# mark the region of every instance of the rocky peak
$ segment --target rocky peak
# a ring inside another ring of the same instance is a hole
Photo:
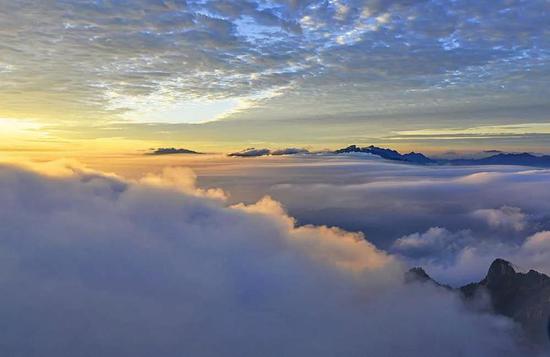
[[[419,267],[414,267],[409,270],[405,275],[405,281],[408,282],[412,282],[417,281],[419,282],[432,281],[432,278],[427,274],[423,268]]]
[[[550,336],[550,277],[534,270],[524,273],[518,271],[513,264],[503,259],[495,259],[491,265],[485,278],[479,282],[469,284],[457,289],[467,301],[475,300],[479,293],[489,294],[492,310],[496,313],[512,318],[521,325],[529,338],[534,342],[547,344]],[[410,282],[424,282],[429,281],[439,285],[421,268],[413,268],[406,274],[405,281]]]
[[[496,283],[504,279],[508,279],[516,275],[516,271],[511,263],[505,260],[501,259],[495,259],[492,264],[491,264],[485,279],[488,284]]]
[[[440,287],[447,289],[451,289],[449,286],[441,284],[436,281],[430,276],[426,272],[423,268],[419,267],[414,267],[405,273],[405,283],[411,283],[415,282],[424,283],[428,282]]]

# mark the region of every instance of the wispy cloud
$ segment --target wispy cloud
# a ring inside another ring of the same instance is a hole
[[[390,138],[395,140],[402,139],[419,138],[448,140],[449,139],[480,138],[505,137],[523,136],[544,135],[550,135],[550,124],[546,123],[520,123],[518,124],[497,125],[489,126],[481,126],[465,128],[422,129],[415,130],[399,131],[395,132],[395,136]]]
[[[547,97],[548,51],[546,41],[546,2],[541,0],[481,3],[448,1],[275,1],[170,1],[138,0],[129,5],[125,2],[62,1],[58,3],[18,0],[0,3],[2,58],[0,66],[2,105],[0,115],[22,118],[36,117],[51,122],[98,125],[121,119],[142,122],[202,122],[226,117],[256,120],[260,118],[300,119],[326,116],[343,120],[373,114],[461,108],[544,105]],[[191,110],[198,103],[205,108]],[[269,106],[260,102],[270,98]],[[157,114],[149,110],[154,104]]]

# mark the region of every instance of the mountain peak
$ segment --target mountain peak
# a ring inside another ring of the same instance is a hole
[[[491,280],[495,278],[507,277],[516,274],[516,270],[513,265],[513,264],[503,259],[497,258],[492,263],[488,271],[487,276],[487,280]]]
[[[405,283],[413,283],[415,282],[424,283],[428,282],[433,284],[436,286],[440,287],[451,290],[451,287],[447,285],[441,284],[433,279],[432,277],[428,275],[424,269],[420,267],[413,267],[405,273]]]
[[[431,159],[420,153],[412,152],[406,154],[402,154],[395,150],[387,148],[383,148],[372,145],[365,147],[360,147],[356,145],[351,145],[347,147],[333,152],[337,154],[349,153],[353,153],[357,152],[366,153],[379,156],[384,159],[390,160],[397,161],[420,164],[431,164],[436,162]]]
[[[550,333],[550,277],[534,270],[524,273],[520,272],[511,262],[499,258],[494,260],[490,266],[486,278],[479,282],[468,284],[457,289],[468,302],[476,297],[481,290],[489,296],[492,310],[496,313],[513,319],[523,327],[529,339],[536,344],[547,343]],[[413,268],[406,273],[405,282],[425,282],[429,281],[452,290],[451,288],[437,283],[421,268]]]
[[[408,282],[418,281],[421,282],[427,281],[431,281],[432,279],[426,272],[423,268],[419,267],[414,267],[409,270],[405,275],[405,281]]]
[[[550,155],[537,156],[530,153],[506,153],[498,151],[486,151],[486,153],[497,154],[486,157],[475,159],[464,158],[446,159],[441,159],[431,158],[419,152],[412,152],[404,154],[392,149],[379,147],[372,145],[365,147],[361,147],[357,145],[350,145],[344,148],[333,151],[335,154],[358,153],[367,153],[375,155],[387,160],[398,161],[423,165],[515,165],[539,167],[550,167]]]

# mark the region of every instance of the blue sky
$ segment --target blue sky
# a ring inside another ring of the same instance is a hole
[[[549,2],[544,0],[462,1],[409,0],[371,1],[349,0],[211,1],[171,0],[91,1],[83,0],[35,1],[0,1],[0,97],[2,122],[34,122],[54,139],[89,140],[112,138],[213,148],[233,147],[255,143],[330,146],[349,142],[390,144],[412,147],[495,147],[544,151],[548,143],[548,115]],[[481,127],[508,128],[503,131],[493,130],[489,138]],[[399,133],[420,131],[424,135],[404,137]]]

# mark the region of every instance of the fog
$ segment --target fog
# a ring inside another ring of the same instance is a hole
[[[547,187],[550,180],[550,170],[536,169],[517,166],[475,166],[463,167],[441,166],[420,166],[388,162],[371,156],[358,154],[346,156],[321,155],[280,160],[260,159],[244,159],[228,165],[222,173],[198,169],[198,184],[210,187],[221,187],[232,194],[229,199],[235,202],[245,201],[252,202],[267,194],[283,204],[291,215],[303,224],[325,224],[338,226],[351,231],[360,231],[377,247],[399,255],[411,266],[422,265],[439,280],[456,286],[481,279],[485,274],[490,263],[496,257],[508,258],[525,270],[534,269],[550,274],[549,255],[544,239],[537,254],[526,252],[526,245],[534,235],[546,237],[546,232],[550,230],[550,191]],[[416,246],[400,244],[408,240],[412,237],[416,237]]]
[[[173,167],[138,179],[127,179],[94,171],[69,161],[26,169],[10,165],[0,166],[0,254],[1,322],[0,353],[7,356],[333,356],[430,356],[519,356],[524,354],[518,341],[518,327],[509,320],[473,310],[465,306],[458,297],[448,291],[423,284],[403,284],[403,273],[407,263],[400,255],[377,248],[362,233],[321,225],[303,225],[287,214],[280,202],[267,196],[253,203],[228,202],[228,193],[220,189],[198,188],[192,170]],[[528,252],[530,245],[546,243],[546,236],[537,236],[524,244],[524,252]]]

